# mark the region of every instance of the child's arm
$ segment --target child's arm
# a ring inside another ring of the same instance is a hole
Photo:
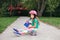
[[[34,26],[30,25],[29,26],[28,28],[35,28],[36,27],[36,23]]]

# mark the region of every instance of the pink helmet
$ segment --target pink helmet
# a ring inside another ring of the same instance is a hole
[[[35,10],[31,10],[29,13],[29,14],[33,14],[37,15],[37,12]]]

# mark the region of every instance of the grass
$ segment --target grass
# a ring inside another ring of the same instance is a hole
[[[54,26],[60,29],[60,17],[40,17],[40,20],[44,22]]]
[[[0,33],[2,33],[7,27],[8,26],[18,18],[19,17],[0,17]]]

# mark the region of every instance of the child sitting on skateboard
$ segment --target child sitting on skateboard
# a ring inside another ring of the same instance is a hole
[[[38,27],[39,23],[36,17],[37,17],[37,12],[35,10],[31,10],[29,13],[30,15],[30,19],[32,20],[32,24],[31,22],[30,24],[28,20],[26,25],[26,22],[24,25],[27,27],[25,28],[27,29],[23,30],[18,31],[18,30],[14,28],[13,30],[17,31],[14,33],[21,35],[28,33],[31,35],[36,35],[36,34]],[[27,26],[27,24],[28,24],[28,25]]]

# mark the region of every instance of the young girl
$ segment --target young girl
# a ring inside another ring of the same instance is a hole
[[[36,36],[36,32],[38,28],[39,24],[39,23],[36,17],[37,17],[37,12],[35,10],[32,10],[29,12],[30,16],[31,21],[32,19],[32,23],[30,23],[30,24],[26,29],[21,31],[21,29],[19,33],[18,31],[17,34],[21,34],[21,35],[29,32],[32,36],[33,35],[35,34],[33,33],[34,31]],[[14,30],[16,31],[15,28]]]
[[[35,10],[31,10],[29,13],[32,20],[32,24],[31,25],[33,26],[30,26],[38,29],[39,22],[38,21],[36,17],[37,17],[37,12]]]

